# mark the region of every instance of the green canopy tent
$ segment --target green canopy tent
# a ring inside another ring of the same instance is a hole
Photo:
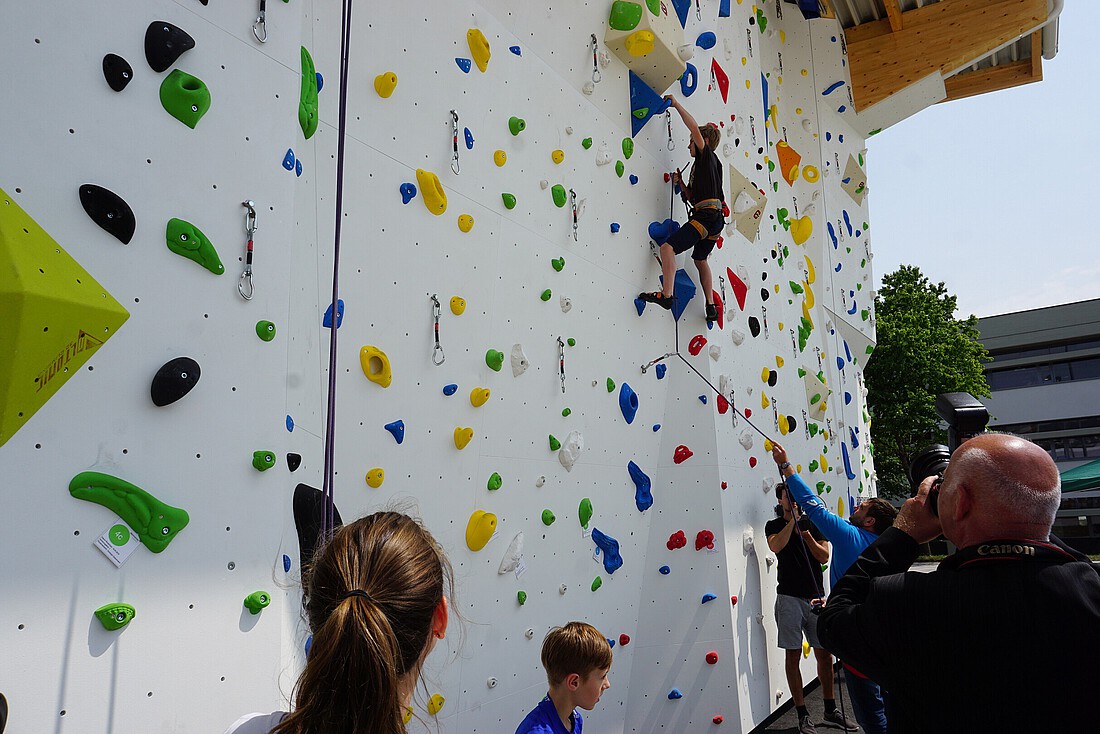
[[[1100,458],[1089,463],[1078,466],[1061,473],[1062,493],[1091,489],[1100,488]]]

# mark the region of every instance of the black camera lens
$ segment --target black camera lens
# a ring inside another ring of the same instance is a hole
[[[910,463],[909,476],[911,484],[911,496],[915,496],[922,481],[931,476],[941,475],[945,472],[950,460],[951,452],[947,446],[940,444],[936,444],[927,447],[913,456]]]

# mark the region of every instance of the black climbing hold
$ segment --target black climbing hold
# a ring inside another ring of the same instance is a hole
[[[776,386],[778,378],[778,373],[774,370],[769,370],[767,384],[772,387]]]
[[[759,320],[754,316],[750,316],[748,322],[751,334],[754,338],[759,336],[761,329]]]
[[[152,400],[159,408],[177,401],[188,393],[195,385],[199,379],[201,371],[197,362],[189,357],[178,357],[164,364],[157,372],[152,381],[150,391]]]
[[[761,301],[766,301],[769,299],[770,295],[769,289],[765,287],[761,287],[760,292],[761,297]]]
[[[127,203],[115,193],[103,187],[90,183],[79,186],[79,197],[84,210],[93,221],[124,244],[128,244],[132,239],[136,225],[133,212]]]
[[[788,427],[788,432],[796,430],[797,424],[796,419],[792,416],[788,415],[787,417]]]
[[[767,271],[762,271],[761,274],[761,280],[762,282],[767,280],[768,275]]]
[[[121,92],[133,78],[133,70],[130,64],[122,57],[112,53],[104,56],[102,63],[103,73],[107,82],[112,89],[117,92]]]
[[[174,25],[165,21],[155,21],[148,26],[145,37],[145,54],[150,67],[157,72],[162,72],[169,68],[183,53],[195,47],[195,41],[188,33]]]
[[[323,514],[325,509],[324,496],[320,490],[305,484],[298,484],[295,490],[293,500],[293,511],[300,549],[300,568],[308,569],[314,553],[321,539]],[[342,526],[342,519],[338,510],[333,504],[333,529]]]
[[[288,453],[286,459],[287,466],[290,472],[294,472],[300,466],[302,459],[301,455],[296,453]]]

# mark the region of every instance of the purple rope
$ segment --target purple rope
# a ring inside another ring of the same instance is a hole
[[[332,324],[330,329],[328,379],[328,394],[324,460],[322,537],[327,539],[333,532],[335,523],[334,484],[334,455],[337,361],[337,327],[339,291],[339,269],[342,215],[343,209],[343,187],[345,148],[345,128],[346,118],[352,0],[344,0],[342,13],[341,61],[340,72],[338,144],[336,190],[336,217],[334,233],[332,294],[331,301]]]

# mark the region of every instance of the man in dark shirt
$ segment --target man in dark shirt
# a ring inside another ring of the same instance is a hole
[[[673,183],[683,188],[686,200],[690,202],[692,210],[689,221],[673,234],[660,248],[663,282],[663,290],[639,294],[642,300],[655,303],[666,309],[671,309],[674,302],[675,256],[691,249],[706,303],[706,321],[717,322],[718,314],[713,298],[712,274],[707,260],[725,224],[721,164],[715,152],[721,139],[720,130],[711,122],[701,128],[690,113],[670,94],[665,97],[677,111],[691,134],[689,149],[694,160],[688,185],[681,181],[679,172],[673,173]]]
[[[784,483],[779,483],[776,488],[778,517],[766,523],[765,533],[769,547],[778,559],[778,583],[775,615],[778,631],[778,646],[785,651],[785,672],[799,719],[799,734],[816,734],[816,728],[804,703],[803,685],[799,659],[803,644],[803,634],[814,651],[825,704],[825,719],[851,731],[858,728],[844,717],[836,707],[833,688],[833,657],[821,646],[816,633],[817,617],[811,601],[824,597],[822,565],[829,559],[829,544],[815,525],[792,503]]]

